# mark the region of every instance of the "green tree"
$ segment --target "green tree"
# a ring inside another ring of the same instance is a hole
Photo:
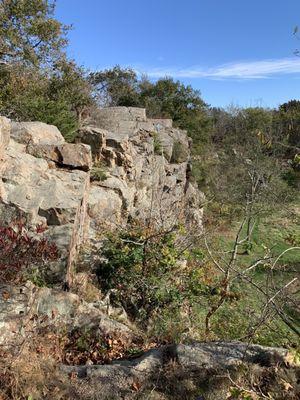
[[[189,85],[184,84],[171,78],[163,78],[154,83],[150,82],[145,78],[140,81],[139,87],[140,93],[140,105],[146,108],[147,112],[150,117],[172,118],[176,126],[187,130],[189,135],[193,138],[195,145],[206,143],[208,140],[209,125],[208,108],[207,104],[202,100],[200,91],[194,89]]]
[[[277,139],[281,144],[286,146],[290,146],[290,149],[286,148],[288,152],[292,154],[298,151],[299,153],[300,141],[300,101],[296,100],[292,100],[279,106],[278,110],[275,114],[275,128]]]
[[[209,120],[207,112],[208,107],[202,99],[200,92],[192,88],[170,78],[164,78],[160,79],[156,82],[152,82],[145,76],[139,78],[134,70],[130,68],[122,68],[118,65],[113,68],[102,71],[95,72],[90,75],[90,81],[94,86],[101,106],[133,106],[146,108],[148,117],[165,118],[169,118],[173,119],[176,126],[187,130],[189,134],[197,144],[208,142]]]
[[[139,106],[138,83],[138,79],[134,70],[130,68],[122,68],[118,65],[113,68],[91,73],[89,77],[90,82],[93,84],[97,95],[99,104],[103,106]]]
[[[51,62],[60,57],[62,48],[67,44],[66,34],[68,27],[56,20],[53,16],[54,14],[55,2],[47,0],[0,0],[0,59],[1,63],[31,63],[37,65],[44,63]]]
[[[16,120],[38,120],[57,125],[66,139],[72,141],[81,122],[82,113],[93,103],[91,88],[86,78],[84,70],[68,59],[63,49],[67,42],[66,34],[69,28],[62,24],[53,17],[55,3],[47,0],[0,0],[0,83],[1,87],[0,98],[0,113]]]

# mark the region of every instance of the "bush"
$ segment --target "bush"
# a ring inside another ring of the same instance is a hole
[[[90,177],[91,181],[103,181],[107,179],[107,176],[103,166],[100,162],[96,162],[93,166],[90,173]]]
[[[172,155],[171,160],[172,163],[181,163],[185,161],[187,161],[188,156],[188,152],[185,146],[179,141],[175,141],[173,147]]]
[[[162,155],[163,150],[162,145],[157,133],[155,131],[153,134],[153,149],[154,153],[158,155]]]
[[[0,282],[22,281],[34,266],[39,266],[44,265],[46,261],[50,261],[58,259],[58,251],[56,245],[49,242],[44,238],[38,238],[31,236],[23,223],[18,221],[12,226],[0,226]],[[40,232],[41,228],[37,227],[35,235]],[[41,278],[39,277],[39,283]]]
[[[182,261],[182,257],[186,255],[177,243],[177,230],[170,232],[159,231],[146,227],[135,225],[128,230],[109,234],[104,243],[101,256],[106,260],[98,263],[97,274],[101,288],[105,293],[112,289],[116,300],[121,304],[130,317],[142,326],[146,326],[151,318],[158,312],[162,313],[164,309],[173,310],[178,310],[185,300],[191,296],[190,274],[194,271],[190,271]]]

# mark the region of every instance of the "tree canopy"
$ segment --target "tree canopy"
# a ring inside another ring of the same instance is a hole
[[[66,34],[69,28],[54,18],[54,13],[55,3],[48,0],[0,0],[0,59],[1,63],[24,62],[36,64],[51,62],[58,57],[59,57],[63,48],[67,43]]]
[[[207,112],[208,107],[202,99],[200,91],[193,89],[190,85],[186,85],[169,77],[162,78],[154,82],[150,81],[146,76],[138,77],[137,73],[131,68],[122,68],[118,65],[113,68],[102,71],[95,72],[90,75],[90,81],[95,87],[98,99],[100,105],[111,106],[133,106],[146,108],[148,117],[167,118],[171,118],[178,127],[188,130],[190,136],[198,143],[207,141],[209,120]]]
[[[0,0],[0,113],[16,120],[38,120],[57,125],[63,134],[68,140],[72,140],[77,130],[83,110],[93,102],[91,88],[86,78],[84,70],[76,65],[72,60],[68,60],[64,50],[67,43],[67,34],[69,27],[63,24],[54,18],[55,2],[48,0]]]

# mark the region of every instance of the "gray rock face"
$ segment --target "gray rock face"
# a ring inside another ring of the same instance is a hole
[[[169,228],[181,221],[201,230],[202,224],[202,195],[190,180],[190,142],[185,132],[172,127],[172,120],[147,119],[144,109],[121,107],[98,110],[97,126],[84,128],[80,131],[75,144],[66,143],[56,127],[38,122],[11,122],[5,118],[0,119],[0,149],[4,154],[0,162],[0,222],[9,224],[15,219],[22,215],[30,226],[43,225],[45,229],[44,235],[49,239],[55,241],[62,253],[62,257],[67,260],[66,275],[70,276],[71,265],[74,261],[80,245],[88,238],[88,232],[93,238],[97,229],[104,225],[109,228],[126,225],[129,219],[148,221],[160,227]],[[57,274],[61,274],[63,265],[59,264]],[[90,168],[93,178],[90,186]],[[95,161],[92,168],[92,155]]]
[[[107,178],[99,182],[93,182],[89,204],[89,214],[94,220],[96,213],[98,217],[97,222],[106,214],[111,225],[124,224],[130,218],[145,220],[151,219],[154,224],[165,227],[169,227],[177,221],[182,220],[200,229],[202,224],[202,212],[201,203],[204,197],[190,181],[190,140],[187,136],[186,132],[172,127],[172,121],[160,119],[147,119],[143,109],[123,107],[116,107],[98,110],[96,117],[97,128],[87,127],[80,134],[80,141],[91,145],[94,158],[100,162]],[[110,197],[114,206],[108,211]]]
[[[32,224],[36,224],[48,222],[49,226],[54,225],[58,225],[74,221],[75,211],[83,194],[84,186],[86,175],[83,171],[77,170],[67,171],[58,169],[51,165],[44,159],[35,157],[27,153],[14,144],[12,140],[6,152],[6,158],[4,162],[2,172],[3,192],[1,200],[2,204],[13,205],[27,215],[29,220]]]

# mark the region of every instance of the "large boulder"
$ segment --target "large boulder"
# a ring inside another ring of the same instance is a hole
[[[65,140],[56,126],[46,124],[42,122],[12,122],[11,129],[11,137],[17,142],[28,145],[31,144],[40,144],[42,145],[57,144],[55,145],[62,144],[66,141]]]
[[[62,366],[62,371],[66,374],[73,374],[79,378],[74,387],[74,397],[79,394],[84,395],[83,387],[86,392],[87,387],[93,388],[84,399],[93,398],[93,395],[101,391],[101,398],[106,399],[112,398],[119,399],[153,398],[159,400],[166,400],[170,399],[219,400],[238,398],[242,397],[232,397],[231,393],[241,394],[247,396],[244,398],[258,399],[263,393],[265,398],[269,397],[277,400],[286,399],[296,399],[298,390],[297,377],[299,370],[295,365],[287,365],[288,351],[281,348],[273,348],[239,342],[214,342],[202,343],[197,342],[192,344],[171,345],[151,350],[134,359],[128,360],[117,360],[107,365],[69,366]]]
[[[82,170],[87,171],[91,168],[92,162],[91,150],[90,146],[81,143],[75,144],[67,143],[59,145],[45,144],[29,145],[27,148],[27,153],[39,158],[42,158],[46,160],[50,160],[58,164],[62,167],[73,169],[78,169]]]

